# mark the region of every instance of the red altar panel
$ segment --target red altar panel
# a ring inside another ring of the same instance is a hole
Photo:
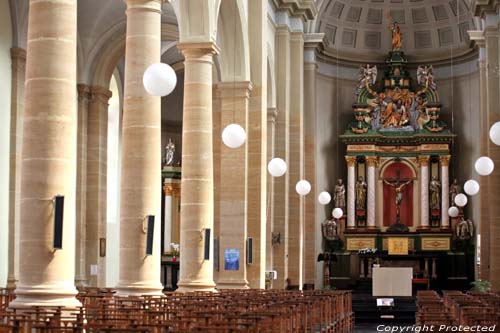
[[[396,195],[394,187],[384,183],[383,186],[383,204],[384,226],[389,226],[396,223]],[[402,202],[400,215],[401,219],[401,223],[406,225],[409,227],[413,226],[413,182],[405,186],[402,191],[403,198]],[[405,164],[400,162],[394,162],[385,169],[382,177],[385,179],[412,179],[415,177],[411,168]]]

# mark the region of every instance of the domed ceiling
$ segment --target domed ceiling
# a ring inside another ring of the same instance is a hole
[[[452,52],[454,57],[460,57],[472,52],[472,46],[466,31],[475,29],[469,5],[469,1],[465,0],[324,0],[321,5],[317,28],[318,32],[324,32],[328,41],[324,54],[330,57],[357,62],[382,62],[391,48],[391,33],[388,28],[393,19],[400,25],[403,37],[403,50],[411,62],[434,62],[450,59]]]

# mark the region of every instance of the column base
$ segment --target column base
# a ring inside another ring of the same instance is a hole
[[[215,288],[215,283],[207,281],[197,282],[187,282],[179,281],[177,284],[178,288],[175,292],[182,292],[180,293],[189,292],[203,291],[214,292],[218,292]]]
[[[163,296],[163,286],[160,282],[148,284],[144,283],[129,283],[119,282],[115,288],[116,291],[115,296],[121,297],[136,296]]]
[[[74,286],[63,288],[54,286],[48,287],[19,286],[15,291],[16,297],[10,304],[9,307],[15,309],[19,309],[37,307],[52,307],[75,308],[81,307],[83,305],[76,298],[78,291]]]
[[[14,277],[8,277],[6,287],[6,289],[12,289],[10,290],[16,289],[17,283],[18,285],[18,280]]]
[[[420,230],[428,230],[432,228],[429,226],[417,226],[417,228],[415,229]]]
[[[217,282],[216,287],[217,290],[226,289],[251,289],[248,285],[248,281],[244,280],[232,280],[234,281],[228,280],[223,280],[225,281],[221,281]]]

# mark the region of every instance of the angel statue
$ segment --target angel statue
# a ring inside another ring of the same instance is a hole
[[[362,90],[362,89],[366,87],[367,88],[372,85],[375,84],[377,77],[377,65],[371,66],[367,63],[366,67],[362,66],[360,67],[358,77],[358,86],[357,90],[358,92]]]
[[[432,65],[430,66],[419,66],[417,70],[417,82],[420,86],[424,86],[429,88],[433,90],[437,90],[437,86],[434,80],[434,76],[433,69]]]
[[[175,144],[173,143],[171,138],[169,138],[169,140],[165,148],[165,155],[164,164],[165,166],[169,166],[173,165],[174,156],[175,150]]]

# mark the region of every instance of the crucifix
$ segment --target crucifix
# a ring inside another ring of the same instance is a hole
[[[401,224],[400,219],[401,205],[403,200],[403,196],[402,191],[405,186],[409,184],[414,180],[412,179],[402,179],[400,176],[400,172],[399,168],[396,172],[397,177],[393,178],[383,179],[383,182],[388,185],[394,188],[395,190],[396,196],[395,200],[396,208],[396,224]]]

